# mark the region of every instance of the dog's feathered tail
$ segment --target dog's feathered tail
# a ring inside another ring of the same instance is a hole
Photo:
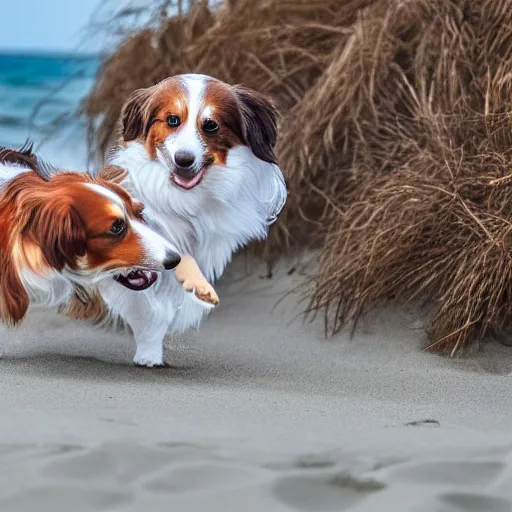
[[[38,157],[33,151],[33,142],[27,141],[19,149],[15,149],[3,147],[0,146],[0,163],[14,164],[30,168],[33,171],[44,181],[48,182],[53,174],[57,172],[57,168]]]

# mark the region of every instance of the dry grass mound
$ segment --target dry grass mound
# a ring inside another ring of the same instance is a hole
[[[250,0],[233,0],[220,9],[209,8],[206,1],[198,2],[186,16],[162,20],[158,29],[141,31],[128,39],[103,65],[96,86],[83,107],[90,120],[93,149],[102,154],[113,136],[122,103],[133,89],[150,85],[172,74],[200,71],[231,83],[241,83],[272,95],[283,113],[277,154],[290,186],[290,202],[263,250],[269,260],[289,249],[291,244],[323,247],[320,271],[310,285],[310,312],[326,308],[329,333],[353,321],[384,299],[408,300],[419,297],[431,300],[436,309],[429,331],[431,349],[454,355],[472,341],[482,340],[490,329],[500,331],[510,326],[511,248],[512,195],[511,160],[512,0]]]
[[[466,118],[458,129],[468,134],[467,143],[455,149],[450,146],[449,127],[440,119],[429,119],[438,135],[429,139],[427,147],[420,148],[389,175],[384,174],[367,180],[364,192],[343,212],[333,212],[329,222],[330,229],[321,258],[321,271],[312,285],[311,308],[316,310],[326,305],[330,331],[335,331],[350,321],[355,321],[370,308],[384,299],[394,298],[402,301],[427,298],[434,301],[436,311],[429,330],[429,348],[452,355],[472,341],[483,339],[490,329],[500,331],[509,327],[512,316],[512,188],[510,161],[512,157],[511,119],[509,115],[497,115],[493,123],[480,117]],[[479,132],[485,146],[485,153],[481,153],[481,144],[474,139]],[[401,139],[413,148],[417,141]]]
[[[312,285],[310,310],[326,307],[329,330],[334,332],[383,300],[391,297],[402,301],[420,298],[432,300],[436,310],[429,329],[429,349],[453,355],[473,341],[483,340],[490,330],[499,331],[509,328],[512,315],[511,221],[512,217],[512,128],[510,110],[511,32],[512,2],[489,1],[475,2],[454,1],[436,5],[432,2],[397,2],[391,16],[376,17],[362,22],[361,41],[369,41],[369,30],[379,33],[384,49],[373,46],[375,55],[360,53],[361,66],[373,67],[375,80],[365,80],[358,86],[359,94],[367,94],[368,106],[354,117],[344,115],[359,131],[353,138],[350,186],[331,199],[332,208],[326,223],[329,227],[321,260],[321,271]],[[414,10],[419,10],[401,26],[411,29],[404,33],[396,23]],[[377,63],[385,54],[388,58],[383,74]]]

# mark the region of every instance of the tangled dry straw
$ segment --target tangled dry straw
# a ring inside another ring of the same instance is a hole
[[[162,19],[159,30],[146,30],[133,35],[104,63],[96,86],[84,105],[91,122],[95,150],[104,151],[115,129],[122,102],[133,89],[148,86],[169,75],[193,71],[209,74],[232,83],[241,83],[272,95],[284,113],[277,152],[290,186],[290,203],[264,248],[267,258],[285,251],[293,244],[322,247],[320,270],[310,286],[310,311],[325,309],[330,333],[354,321],[382,300],[392,297],[398,300],[429,299],[435,308],[429,331],[431,349],[453,355],[473,341],[482,341],[490,330],[501,331],[510,327],[512,318],[512,140],[511,106],[512,78],[512,0],[235,0],[220,10],[211,9],[201,1],[183,18]],[[103,117],[96,131],[98,115]]]

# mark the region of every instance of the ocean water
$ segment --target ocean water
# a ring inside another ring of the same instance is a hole
[[[91,88],[99,65],[99,58],[90,56],[41,54],[37,55],[15,54],[0,54],[0,146],[18,147],[28,140],[32,141],[37,152],[54,164],[79,170],[85,169],[87,165],[87,154],[85,120],[77,118],[75,114],[82,100]]]

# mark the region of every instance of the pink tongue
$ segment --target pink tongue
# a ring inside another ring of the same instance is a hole
[[[141,286],[145,284],[145,279],[143,278],[136,278],[134,279],[128,279],[128,280],[132,285],[137,286]]]
[[[187,189],[193,188],[196,184],[197,185],[202,178],[204,174],[205,170],[201,170],[199,173],[192,178],[191,179],[187,179],[183,177],[176,174],[175,174],[173,178],[176,183],[180,186]]]

